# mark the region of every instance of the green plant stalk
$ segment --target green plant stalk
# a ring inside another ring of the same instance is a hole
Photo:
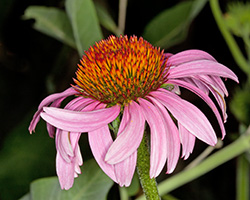
[[[250,67],[247,61],[243,55],[234,38],[227,28],[223,19],[223,17],[222,13],[220,9],[218,0],[210,0],[210,6],[215,19],[220,30],[231,52],[238,66],[250,77]]]
[[[250,169],[249,164],[245,157],[245,154],[241,154],[237,159],[237,163],[236,178],[236,199],[239,200],[249,200],[249,171]]]
[[[125,187],[119,187],[120,196],[120,200],[129,200],[129,197]]]
[[[249,126],[246,132],[241,136],[234,142],[222,149],[210,156],[201,163],[198,165],[190,169],[186,170],[183,171],[175,175],[160,183],[158,186],[159,193],[161,196],[168,193],[173,190],[199,177],[210,171],[220,165],[241,154],[249,149],[250,149],[250,126]],[[146,198],[142,196],[141,197],[136,200],[142,200]]]
[[[150,156],[148,146],[148,142],[146,134],[144,134],[144,136],[140,145],[138,149],[137,156],[137,171],[140,181],[142,187],[144,192],[144,194],[147,200],[160,200],[160,197],[158,192],[157,185],[155,178],[153,178],[151,179],[149,174],[150,166]]]

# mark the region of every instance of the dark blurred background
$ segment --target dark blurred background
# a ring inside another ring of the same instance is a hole
[[[77,52],[69,47],[37,31],[32,28],[33,20],[21,20],[26,8],[31,5],[40,5],[64,8],[64,1],[60,0],[0,0],[0,117],[0,199],[5,200],[19,198],[29,191],[29,183],[38,178],[55,175],[55,153],[54,140],[48,137],[44,123],[40,122],[35,134],[31,136],[28,131],[28,125],[41,100],[49,94],[55,92],[60,92],[68,87],[72,82],[79,58]],[[230,68],[238,75],[240,80],[244,80],[244,76],[235,63],[217,27],[208,3],[191,25],[187,40],[165,51],[173,53],[188,49],[201,49],[213,55],[217,60]],[[179,199],[198,199],[209,200],[235,199],[235,160],[232,160],[205,175],[175,190],[171,194]],[[126,28],[125,34],[130,35],[134,34],[140,37],[146,24],[160,12],[181,1],[146,0],[128,1]],[[238,131],[238,123],[228,110],[229,118],[225,125],[228,135],[224,141],[224,145],[230,144],[232,137],[229,135]],[[213,123],[219,135],[218,125],[214,116],[198,98],[193,95],[184,92],[184,96],[203,108],[210,116],[209,118]],[[180,161],[175,173],[180,170],[205,149],[207,145],[197,141],[194,152],[187,161]],[[114,0],[104,0],[114,19],[117,19],[118,1]],[[232,98],[234,88],[238,85],[228,79],[226,83],[230,94],[227,102]],[[91,157],[85,151],[81,144],[84,159]],[[227,0],[220,1],[222,9],[226,8]],[[111,33],[104,30],[105,37]],[[84,135],[81,143],[86,143]],[[164,175],[159,178],[168,177]]]

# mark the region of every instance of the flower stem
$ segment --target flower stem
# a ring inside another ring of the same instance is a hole
[[[144,194],[147,200],[159,200],[160,198],[158,191],[157,184],[155,178],[153,178],[151,179],[149,174],[150,166],[150,156],[148,146],[148,141],[146,133],[145,133],[141,143],[138,149],[137,164],[137,172],[139,176],[140,182],[144,192]]]
[[[210,0],[210,6],[215,19],[220,30],[231,52],[236,62],[243,72],[244,71],[248,76],[249,78],[250,74],[250,70],[249,65],[247,61],[244,57],[241,51],[232,35],[229,31],[225,24],[222,13],[220,9],[218,0]]]

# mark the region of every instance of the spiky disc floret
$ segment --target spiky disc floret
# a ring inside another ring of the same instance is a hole
[[[151,91],[158,89],[166,79],[166,67],[163,52],[158,48],[154,47],[148,42],[141,38],[138,39],[135,35],[129,38],[125,36],[116,37],[111,35],[108,39],[100,41],[86,51],[81,60],[76,73],[76,79],[73,80],[77,85],[76,90],[80,92],[83,96],[92,98],[104,103],[112,104],[125,104],[132,100],[136,101],[138,97],[144,97]]]

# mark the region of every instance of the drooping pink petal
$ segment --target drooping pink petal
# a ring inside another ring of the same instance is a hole
[[[209,94],[209,90],[212,93],[216,100],[223,114],[224,124],[226,121],[227,117],[226,108],[226,104],[224,99],[224,95],[226,95],[227,97],[228,93],[227,90],[223,82],[220,77],[203,75],[195,75],[195,76],[188,78],[182,78],[179,80],[183,80],[186,82],[190,82],[191,84],[191,81],[207,94]]]
[[[225,95],[226,96],[228,96],[228,92],[226,87],[224,83],[220,77],[218,77],[212,76],[211,78],[213,81],[213,83],[216,83],[216,88],[220,88],[223,92]]]
[[[206,95],[209,95],[209,90],[205,84],[204,86],[204,83],[199,80],[195,79],[197,78],[189,77],[191,78],[187,78],[175,79],[176,80],[181,80],[185,82],[190,83],[190,84],[195,86],[202,90]],[[170,80],[175,80],[173,79],[172,79]]]
[[[74,181],[74,179],[77,175],[75,174],[80,173],[81,173],[80,171],[79,164],[81,160],[81,154],[78,153],[73,159],[72,157],[72,162],[70,163],[64,162],[66,161],[62,158],[60,153],[58,152],[57,151],[56,160],[56,169],[59,180],[59,181],[61,188],[62,189],[66,189],[66,190],[70,189],[73,185]],[[78,150],[78,148],[75,149]]]
[[[217,89],[221,93],[226,95],[227,96],[228,96],[228,92],[226,88],[224,83],[223,82],[220,77],[216,76],[198,75],[200,76],[193,77],[200,81],[207,86],[209,85],[210,86]]]
[[[222,92],[217,89],[219,88],[215,88],[209,85],[207,85],[208,88],[215,98],[221,110],[223,115],[223,119],[224,123],[227,121],[227,117],[226,108],[227,110],[226,103],[224,97],[224,93],[222,93]]]
[[[154,104],[159,110],[164,120],[164,122],[166,126],[166,136],[165,134],[167,141],[167,172],[165,173],[172,173],[176,166],[179,159],[180,151],[180,142],[178,130],[175,124],[171,118],[168,112],[162,104],[156,99],[150,96],[147,96]]]
[[[187,51],[183,51],[172,56],[168,59],[168,63],[171,65],[175,65],[174,66],[189,62],[191,62],[197,60],[207,60],[216,61],[211,55],[206,52],[199,50],[185,50]]]
[[[75,155],[77,159],[76,160],[75,170],[79,175],[81,172],[79,165],[80,167],[83,163],[83,161],[80,149],[79,144],[77,144],[75,150]]]
[[[81,97],[82,96],[78,97],[70,101],[65,107],[65,109],[70,110],[78,111],[82,110],[87,106],[90,104],[95,103],[93,102],[97,102],[94,100],[89,98]]]
[[[75,171],[74,168],[75,166],[70,163],[67,163],[64,158],[62,158],[59,152],[57,152],[56,159],[56,169],[59,180],[59,181],[61,188],[61,189],[65,189],[67,190],[73,186],[74,180],[74,175]]]
[[[166,162],[167,156],[167,144],[166,129],[164,121],[163,121],[161,113],[159,113],[158,109],[153,104],[146,100],[139,97],[138,101],[142,109],[144,116],[144,117],[148,123],[150,128],[151,147],[150,154],[150,177],[156,177],[159,175],[163,168]]]
[[[236,75],[229,69],[225,66],[219,63],[209,60],[197,60],[199,61],[194,61],[181,64],[176,67],[170,68],[169,71],[168,79],[174,79],[178,78],[191,77],[195,75],[208,75],[219,76],[232,79],[233,80],[237,82],[238,82],[238,79]]]
[[[50,137],[53,138],[54,138],[55,131],[55,127],[48,123],[46,123],[47,130]],[[60,107],[60,106],[62,102],[66,97],[64,97],[62,98],[57,99],[49,105],[51,106],[49,107]],[[40,114],[39,117],[40,119]]]
[[[223,114],[224,123],[226,122],[227,118],[226,107],[226,103],[224,99],[224,95],[226,94],[227,96],[227,90],[223,89],[223,87],[224,83],[219,84],[215,81],[219,81],[221,79],[219,78],[215,80],[214,81],[215,77],[205,76],[199,76],[200,79],[213,95],[215,98],[219,106],[220,107]]]
[[[47,122],[58,128],[68,131],[75,132],[87,132],[100,128],[105,125],[106,125],[114,120],[119,114],[120,110],[120,106],[116,105],[114,106],[109,108],[105,108],[92,111],[80,112],[55,108],[45,107],[44,109],[45,113],[41,113],[41,117]]]
[[[117,181],[120,186],[121,187],[126,186],[124,187],[128,187],[131,183],[135,170],[137,161],[137,151],[136,151],[133,153],[127,158],[121,162],[118,163],[114,165],[115,169],[115,173],[117,180]]]
[[[126,159],[114,165],[115,169],[115,173],[117,180],[118,184],[122,187],[125,186],[129,186],[132,180],[134,173],[136,165],[137,159],[137,151],[136,151],[132,154]],[[121,134],[126,127],[130,119],[130,115],[129,110],[127,105],[126,107],[124,107],[123,115],[119,128],[117,135],[118,136]]]
[[[29,132],[32,133],[35,129],[36,126],[40,119],[40,114],[43,110],[43,107],[47,106],[53,102],[53,101],[57,101],[60,102],[64,99],[69,96],[74,95],[78,93],[74,88],[71,87],[69,88],[63,92],[50,95],[43,100],[40,104],[37,111],[34,115],[29,127]],[[55,106],[59,106],[58,104]]]
[[[114,165],[111,165],[104,161],[106,153],[113,142],[108,126],[109,125],[106,125],[100,128],[89,132],[88,135],[89,142],[91,150],[95,159],[101,168],[113,181],[117,182],[117,180],[114,171]]]
[[[118,136],[113,143],[107,153],[105,159],[109,164],[115,164],[120,162],[124,160],[130,156],[130,155],[136,151],[139,146],[143,136],[144,130],[145,120],[142,113],[140,106],[135,102],[131,101],[132,102],[126,106],[128,106],[128,110],[130,114],[130,119],[123,131]]]
[[[169,80],[170,83],[175,84],[176,84],[189,90],[195,93],[196,94],[205,101],[212,110],[214,113],[218,121],[219,125],[221,129],[222,135],[222,137],[223,139],[226,134],[223,122],[217,108],[213,102],[209,97],[208,95],[203,92],[203,91],[196,87],[188,83],[181,80]]]
[[[178,96],[166,90],[161,90],[159,91],[154,91],[150,93],[153,96],[161,102],[184,127],[191,133],[201,140],[205,142],[210,145],[214,146],[217,142],[217,138],[215,133],[210,123],[206,117],[197,107],[190,103],[182,99]]]
[[[190,133],[185,127],[183,127],[181,123],[178,123],[180,139],[182,146],[182,159],[183,157],[185,161],[186,160],[192,152],[194,147],[195,141],[195,136]]]
[[[62,129],[57,129],[56,134],[56,140],[55,138],[56,144],[56,148],[59,153],[60,153],[62,158],[68,163],[72,162],[71,161],[71,157],[75,156],[74,155],[73,149],[70,142],[69,136],[70,133],[66,131],[60,130]]]
[[[76,133],[74,133],[66,131],[59,129],[57,129],[56,136],[56,147],[58,151],[59,151],[61,155],[65,160],[65,161],[69,163],[71,162],[71,158],[69,157],[73,157],[75,149],[81,134],[80,132]],[[95,101],[91,99],[80,97],[78,97],[69,102],[65,107],[65,109],[74,110],[74,111],[85,110],[92,110],[92,105],[96,106],[96,101]]]

